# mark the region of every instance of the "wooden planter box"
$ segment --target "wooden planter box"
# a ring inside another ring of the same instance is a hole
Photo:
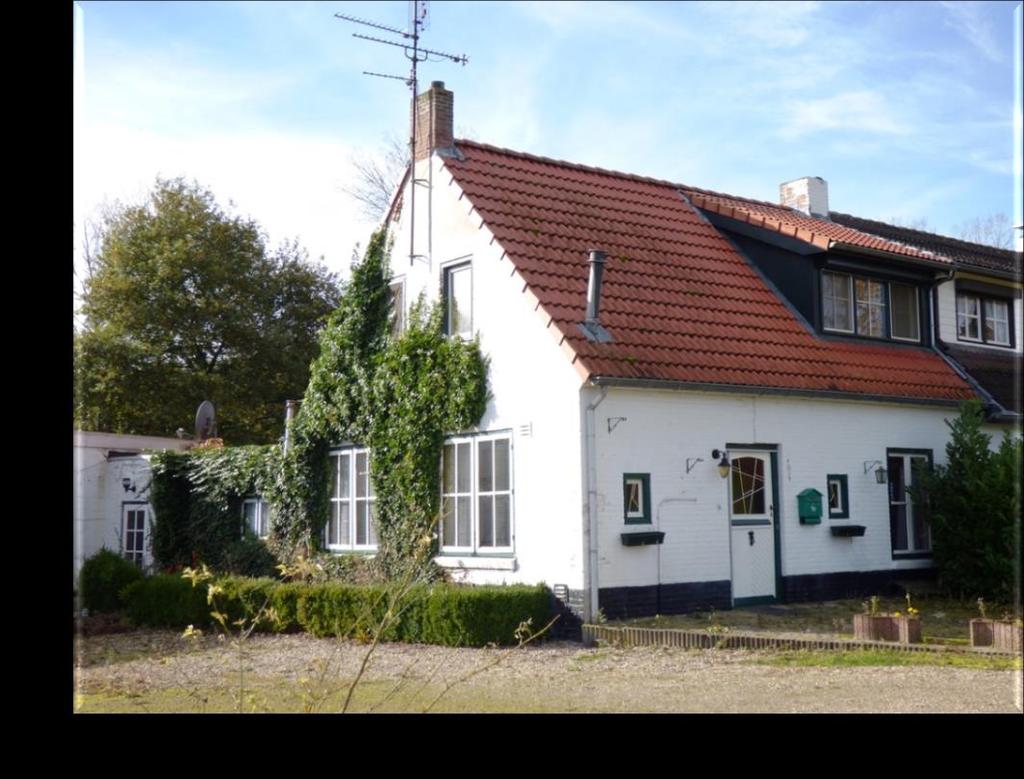
[[[854,637],[859,640],[882,641],[889,641],[909,644],[914,643],[922,643],[921,621],[918,617],[898,616],[873,616],[865,614],[855,614],[854,619]]]
[[[1009,652],[1020,652],[1022,645],[1022,627],[1010,621],[974,618],[970,622],[971,647],[986,647],[990,646],[997,650]]]

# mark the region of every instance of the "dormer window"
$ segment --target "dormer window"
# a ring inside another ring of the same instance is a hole
[[[920,342],[919,292],[917,286],[846,273],[822,271],[822,326],[825,331],[874,338]]]
[[[1001,346],[1012,346],[1010,335],[1010,308],[1009,301],[1005,299],[993,298],[971,293],[957,293],[956,300],[957,338],[962,341],[970,341]]]

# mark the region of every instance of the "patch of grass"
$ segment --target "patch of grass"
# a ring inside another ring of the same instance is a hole
[[[750,663],[787,667],[832,667],[837,668],[875,666],[942,666],[983,670],[1021,670],[1021,658],[947,652],[906,652],[880,649],[842,652],[808,651],[796,651],[773,654],[760,654],[750,659]]]
[[[821,633],[850,637],[853,632],[852,615],[862,612],[864,598],[849,599],[816,603],[795,603],[717,611],[713,610],[682,615],[663,616],[614,622],[609,624],[666,629],[707,629],[714,626],[726,627],[736,630]],[[979,616],[976,603],[972,600],[963,601],[932,595],[912,595],[913,605],[920,613],[925,643],[966,644],[969,639],[969,620]],[[880,610],[889,612],[906,611],[906,600],[901,597],[881,597],[879,604]],[[988,610],[990,615],[999,615],[1013,609],[1003,604],[990,604]]]

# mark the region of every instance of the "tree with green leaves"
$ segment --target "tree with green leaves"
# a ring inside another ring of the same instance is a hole
[[[82,298],[83,329],[75,335],[75,424],[78,428],[120,433],[171,435],[180,427],[190,431],[198,403],[207,398],[216,404],[219,434],[231,444],[268,443],[283,433],[284,400],[301,397],[308,382],[310,364],[318,353],[317,334],[339,300],[338,280],[320,263],[309,263],[305,252],[294,242],[271,251],[257,222],[227,214],[201,185],[179,180],[159,180],[145,203],[112,210],[104,220]]]
[[[980,596],[1008,603],[1020,595],[1015,590],[1020,577],[1021,439],[1005,432],[1000,447],[994,451],[990,448],[991,437],[982,430],[984,415],[980,402],[975,400],[963,404],[958,418],[950,423],[951,437],[946,449],[946,464],[917,476],[918,484],[912,491],[915,501],[928,504],[934,558],[943,587],[952,594],[973,599]]]

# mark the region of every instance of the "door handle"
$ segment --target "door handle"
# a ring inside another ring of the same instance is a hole
[[[748,531],[749,545],[753,546],[755,542],[755,535],[754,531]]]

